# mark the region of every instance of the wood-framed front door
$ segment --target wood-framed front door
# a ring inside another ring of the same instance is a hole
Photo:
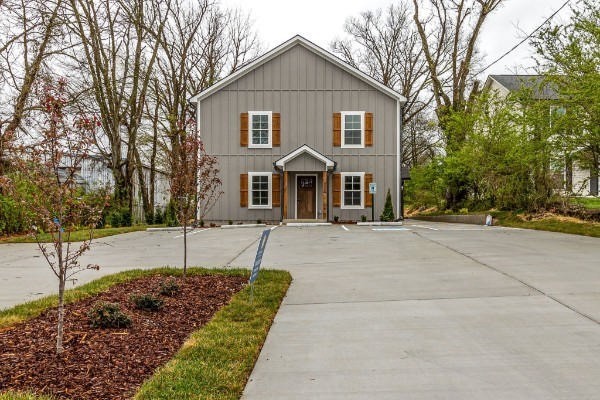
[[[296,219],[317,219],[317,175],[296,175]]]

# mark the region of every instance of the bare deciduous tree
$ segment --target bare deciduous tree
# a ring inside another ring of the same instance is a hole
[[[141,160],[137,142],[149,87],[160,44],[156,37],[160,36],[164,28],[171,2],[148,2],[140,0],[130,1],[70,0],[74,21],[71,28],[81,41],[84,56],[78,66],[84,79],[92,91],[93,102],[102,122],[102,132],[108,141],[108,148],[104,148],[101,139],[96,138],[97,147],[109,163],[115,182],[115,199],[132,210],[133,206],[133,183],[136,167],[140,167]],[[150,201],[144,196],[144,206],[148,207]],[[138,175],[144,188],[143,175]]]
[[[411,140],[403,140],[405,154],[428,154],[434,152],[434,142],[429,150],[419,148],[426,145],[430,133],[426,130],[421,132],[417,130],[426,126],[413,120],[423,120],[422,115],[431,104],[433,97],[429,89],[430,81],[430,73],[422,49],[420,38],[414,26],[410,15],[411,11],[406,4],[388,6],[385,10],[368,11],[361,13],[359,17],[352,17],[347,20],[344,29],[349,38],[344,40],[335,40],[332,45],[332,50],[351,65],[361,70],[387,86],[393,88],[407,98],[403,114],[403,126],[411,128]],[[418,143],[418,148],[409,148]]]
[[[83,161],[89,154],[92,144],[91,133],[98,128],[98,121],[93,118],[69,116],[66,106],[69,101],[65,80],[55,82],[48,80],[38,93],[39,100],[38,105],[42,112],[40,134],[35,142],[23,147],[18,161],[15,161],[14,168],[19,178],[29,183],[33,189],[31,194],[16,190],[12,194],[28,209],[29,223],[40,250],[59,282],[56,351],[60,355],[63,351],[64,314],[64,296],[66,283],[73,278],[75,274],[85,269],[98,269],[97,265],[80,266],[79,257],[90,248],[94,229],[101,217],[102,211],[107,199],[99,193],[95,196],[90,194],[85,195],[77,183],[77,175]],[[90,235],[79,244],[71,244],[71,232],[86,226]],[[51,244],[43,243],[40,238],[41,231],[51,234]]]
[[[220,190],[222,182],[218,176],[217,159],[205,153],[201,142],[196,135],[190,134],[183,139],[178,154],[172,153],[172,170],[177,172],[171,175],[171,195],[176,207],[179,221],[183,228],[184,253],[183,276],[185,278],[187,267],[187,233],[189,222],[196,217],[200,200],[204,211],[208,207],[212,207],[222,193]],[[199,190],[201,194],[199,198],[197,195]],[[189,132],[194,130],[188,128]]]
[[[9,107],[0,107],[0,175],[4,171],[7,147],[14,139],[30,109],[30,99],[33,89],[39,78],[46,60],[54,50],[61,20],[62,0],[48,1],[37,0],[29,2],[10,0],[3,0],[0,5],[0,95],[12,101],[4,102]]]
[[[477,43],[483,25],[488,16],[499,7],[503,0],[413,0],[414,12],[413,19],[417,28],[431,77],[432,89],[436,105],[436,113],[442,130],[446,138],[447,147],[450,151],[460,146],[464,139],[464,132],[449,132],[446,128],[447,117],[454,111],[461,111],[467,108],[469,103],[479,89],[478,82],[474,80],[472,68],[474,63],[477,49]],[[425,15],[420,14],[425,8]]]

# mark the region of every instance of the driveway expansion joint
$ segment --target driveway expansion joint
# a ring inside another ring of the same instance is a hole
[[[293,306],[316,305],[341,304],[351,304],[374,303],[390,303],[413,302],[418,302],[452,300],[484,299],[504,298],[527,297],[538,296],[542,296],[542,294],[531,294],[517,295],[513,294],[511,295],[503,295],[481,296],[467,296],[445,297],[418,298],[398,299],[367,300],[353,301],[341,301],[319,302],[291,303],[283,303],[282,306]]]
[[[506,277],[514,280],[522,284],[532,290],[550,299],[586,319],[590,320],[596,324],[600,325],[600,321],[589,315],[580,311],[569,305],[561,301],[555,297],[512,275],[508,273],[479,260],[472,256],[438,241],[425,236],[418,232],[412,232],[416,235],[421,238],[436,244],[462,256],[484,267],[492,270]]]

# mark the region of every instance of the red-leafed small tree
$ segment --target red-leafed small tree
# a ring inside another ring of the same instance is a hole
[[[172,199],[175,203],[179,220],[183,229],[184,253],[183,274],[184,278],[187,270],[187,236],[188,226],[199,214],[201,220],[217,201],[223,192],[221,190],[222,182],[219,176],[218,161],[216,157],[208,155],[205,150],[202,141],[194,134],[188,133],[194,129],[188,128],[188,132],[181,131],[182,137],[181,144],[177,150],[172,153],[171,160],[171,178],[170,182]],[[190,123],[187,127],[194,125]]]
[[[69,97],[65,80],[54,81],[48,80],[37,89],[39,102],[41,127],[38,138],[32,143],[20,147],[20,155],[13,164],[19,179],[28,182],[33,189],[23,197],[22,191],[13,191],[14,195],[27,208],[29,219],[28,223],[40,249],[48,264],[59,281],[56,350],[59,355],[63,352],[64,300],[65,285],[68,280],[73,280],[74,275],[85,269],[98,269],[97,265],[81,266],[78,260],[82,254],[89,249],[93,236],[93,231],[100,219],[108,198],[105,193],[99,191],[94,194],[86,193],[77,181],[82,162],[90,155],[90,150],[93,143],[93,131],[100,125],[95,118],[68,115],[67,108]],[[71,232],[87,227],[89,235],[82,243],[71,244]],[[48,233],[52,236],[50,243],[42,243],[40,236],[42,232]],[[10,181],[4,185],[10,190]]]

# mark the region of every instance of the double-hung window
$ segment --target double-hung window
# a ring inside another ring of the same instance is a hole
[[[268,172],[248,172],[248,184],[250,195],[249,208],[271,208],[272,206],[271,190],[272,184],[272,173]]]
[[[364,191],[364,178],[365,174],[361,172],[361,173],[341,173],[342,183],[342,201],[341,208],[364,208],[364,199],[363,195]]]
[[[248,132],[249,136],[248,145],[249,148],[272,148],[272,111],[250,111],[248,114]]]
[[[365,148],[365,111],[345,111],[341,113],[341,125],[342,130],[341,134],[342,138],[341,145],[342,148]]]

